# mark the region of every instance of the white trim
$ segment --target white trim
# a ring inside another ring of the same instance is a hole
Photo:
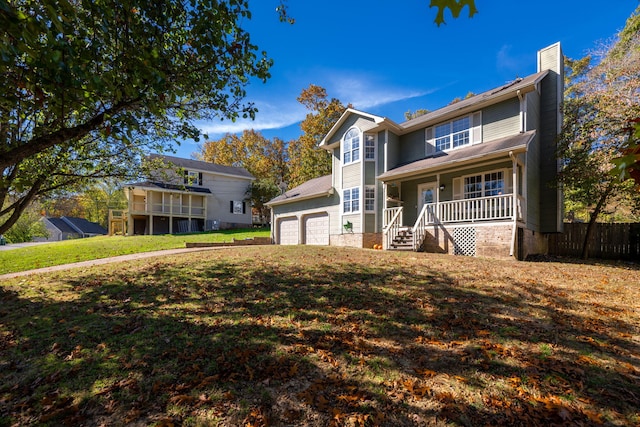
[[[434,196],[432,203],[437,204],[439,201],[439,186],[438,181],[433,181],[429,182],[422,183],[417,185],[417,199],[418,203],[416,207],[417,209],[417,214],[419,214],[424,206],[422,198],[422,192],[427,189],[431,188]]]
[[[341,208],[340,210],[342,215],[352,215],[360,213],[363,209],[362,206],[362,192],[360,186],[353,186],[355,187],[343,188],[340,199],[341,203]],[[349,190],[350,204],[350,209],[352,209],[354,199],[352,198],[353,194],[353,190],[358,189],[358,210],[354,210],[346,211],[344,210],[345,198],[345,192]]]
[[[340,147],[342,167],[357,163],[362,161],[363,155],[363,133],[360,129],[355,126],[352,126],[346,131],[341,138],[341,142]],[[350,157],[350,161],[348,162],[345,161],[345,155],[346,135],[352,131],[356,131],[358,135],[358,147],[357,151],[352,148],[352,143],[350,143],[351,147],[349,151]],[[354,152],[358,152],[358,160],[353,160],[353,156]]]
[[[368,132],[364,132],[362,135],[363,145],[362,143],[363,149],[363,160],[366,162],[376,161],[377,135],[378,134]],[[367,136],[371,136],[373,139],[373,157],[371,158],[367,158]]]
[[[363,197],[363,212],[368,213],[372,213],[376,212],[376,203],[377,199],[376,194],[377,193],[376,189],[376,185],[366,185],[364,186]],[[366,203],[367,199],[366,194],[367,190],[373,190],[373,209],[367,209],[366,207]]]

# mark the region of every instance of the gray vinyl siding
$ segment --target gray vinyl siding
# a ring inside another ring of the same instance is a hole
[[[206,198],[207,219],[212,219],[232,224],[252,224],[250,201],[245,201],[246,208],[244,214],[235,214],[230,211],[230,201],[246,200],[246,193],[251,181],[246,179],[239,179],[227,176],[203,173],[202,187],[210,188],[213,193]]]
[[[339,207],[341,202],[339,194],[334,193],[333,195],[327,196],[323,196],[305,200],[272,206],[273,213],[277,216],[289,216],[286,214],[295,214],[304,211],[308,211],[325,209],[328,211],[334,211],[337,213],[336,207]]]
[[[562,231],[563,204],[561,191],[557,190],[556,183],[558,168],[556,137],[560,129],[562,119],[560,111],[563,93],[564,70],[562,66],[562,52],[559,44],[555,44],[540,51],[538,59],[538,70],[549,70],[549,74],[540,82],[540,123],[538,135],[540,144],[539,149],[540,160],[539,165],[540,181],[538,186],[540,194],[540,231],[549,233]]]
[[[390,167],[394,167],[401,163],[405,163],[414,161],[425,158],[425,130],[422,128],[403,136],[400,142],[399,149],[399,156],[398,161],[394,164],[389,164]]]
[[[331,233],[336,234],[345,233],[344,226],[347,222],[347,221],[352,223],[353,227],[352,229],[353,233],[363,233],[362,226],[362,217],[360,213],[356,213],[352,214],[348,214],[342,215],[342,219],[340,225],[340,233]]]
[[[358,163],[351,164],[341,168],[343,176],[342,177],[342,183],[341,188],[345,189],[346,188],[356,187],[362,185],[361,172],[361,162],[356,162]]]
[[[341,168],[342,162],[340,156],[340,147],[333,149],[332,155],[333,153],[332,160],[332,186],[337,189],[341,189],[342,177],[342,166]]]
[[[365,214],[365,218],[364,221],[365,227],[363,231],[365,233],[372,233],[376,231],[375,214],[371,213],[367,213],[369,214]]]
[[[366,162],[365,165],[365,173],[364,184],[367,185],[373,185],[376,183],[375,164],[374,162]]]
[[[559,216],[562,211],[554,186],[558,170],[558,163],[556,159],[556,141],[557,117],[556,105],[557,101],[556,92],[556,86],[558,77],[557,73],[550,73],[541,81],[540,129],[539,137],[540,147],[540,181],[539,185],[540,199],[540,232],[560,232]],[[546,193],[550,197],[543,197]]]
[[[397,166],[400,162],[400,143],[398,135],[388,131],[389,140],[387,144],[387,163],[386,161],[387,168],[385,171],[392,169]]]
[[[534,231],[540,231],[540,142],[539,134],[531,141],[526,157],[526,178],[527,184],[526,188],[527,216],[525,220],[527,229]],[[527,116],[525,121],[527,130],[535,129],[539,129],[540,121],[539,109],[540,99],[539,93],[535,91],[526,94],[527,108]]]
[[[520,132],[520,100],[516,97],[503,102],[486,108],[482,110],[483,129],[482,127],[483,142],[488,142],[500,138],[509,136]]]
[[[386,160],[385,155],[386,131],[382,131],[377,133],[377,138],[376,155],[377,163],[376,176],[385,172],[384,166]]]

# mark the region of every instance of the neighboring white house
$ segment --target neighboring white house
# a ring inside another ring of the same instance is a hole
[[[556,139],[562,125],[561,106],[563,91],[563,58],[560,43],[538,51],[536,73],[397,125],[391,119],[348,108],[318,146],[332,154],[332,174],[312,180],[273,199],[267,205],[272,208],[272,238],[278,244],[312,244],[369,247],[380,244],[386,249],[422,250],[464,255],[513,256],[521,260],[529,254],[547,252],[547,235],[562,231],[562,192],[555,184],[559,164],[556,155]]]
[[[125,193],[128,203],[127,209],[122,211],[111,211],[109,221],[109,234],[121,233],[126,235],[153,234],[169,234],[235,228],[251,227],[252,221],[250,201],[247,194],[248,189],[254,177],[243,168],[219,165],[207,162],[162,155],[151,155],[151,159],[162,160],[166,167],[144,181],[125,185]]]
[[[46,238],[40,237],[35,238],[36,241],[58,241],[70,239],[90,237],[107,234],[107,230],[99,224],[82,218],[64,216],[59,218],[49,217],[43,217],[42,221],[50,235]]]

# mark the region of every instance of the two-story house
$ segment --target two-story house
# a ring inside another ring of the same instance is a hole
[[[348,108],[318,146],[332,153],[332,174],[311,180],[271,200],[268,205],[272,208],[272,238],[278,244],[314,244],[371,247],[379,243],[385,249],[412,249],[465,255],[492,256],[525,258],[528,254],[545,253],[547,235],[562,231],[562,192],[555,182],[559,166],[556,154],[556,139],[562,125],[561,106],[563,91],[563,59],[560,43],[538,51],[536,73],[405,122],[398,124],[387,118]]]
[[[243,168],[219,165],[207,162],[162,155],[150,155],[151,160],[160,161],[164,166],[155,171],[148,180],[125,185],[124,189],[128,204],[126,211],[110,211],[109,226],[109,234],[120,233],[128,235],[150,234],[170,234],[232,228],[252,227],[251,208],[247,193],[249,186],[255,178]]]

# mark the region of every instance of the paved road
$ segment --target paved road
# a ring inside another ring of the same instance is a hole
[[[0,275],[0,280],[2,280],[36,274],[59,271],[76,268],[87,267],[132,260],[186,253],[222,249],[226,247],[199,247],[195,248],[188,248],[174,249],[150,252],[132,254],[113,257],[60,265],[47,267],[36,269]]]
[[[9,250],[38,245],[54,243],[56,242],[25,242],[23,243],[14,243],[2,245],[0,245],[0,251],[5,250]]]

